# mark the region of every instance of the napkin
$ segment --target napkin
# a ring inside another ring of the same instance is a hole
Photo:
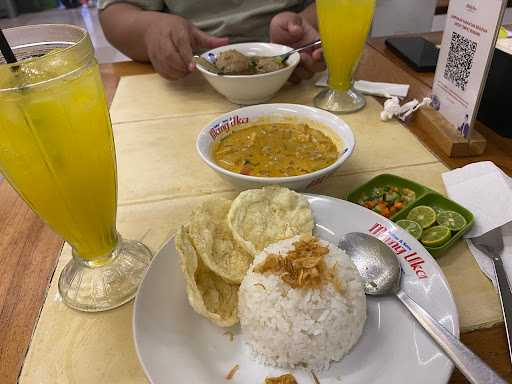
[[[354,82],[354,88],[359,91],[365,94],[384,97],[396,96],[401,97],[406,97],[408,93],[409,88],[409,84],[401,84],[391,83],[375,82],[360,80]],[[317,86],[327,86],[328,73],[326,71],[315,84]]]
[[[464,237],[468,239],[479,236],[497,227],[501,227],[504,243],[503,260],[510,282],[512,279],[512,179],[492,162],[485,161],[475,163],[444,173],[442,177],[449,197],[471,211],[475,217],[475,221],[473,227]],[[468,240],[467,242],[470,250],[483,272],[496,284],[493,263],[486,255],[481,252]]]
[[[512,180],[492,162],[486,161],[468,164],[467,166],[443,173],[442,177],[449,197],[457,202],[472,212],[475,216],[475,222],[472,229],[465,235],[465,239],[479,236],[493,229],[512,221]]]

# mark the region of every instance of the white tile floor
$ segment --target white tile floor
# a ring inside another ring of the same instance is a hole
[[[17,17],[11,19],[5,18],[0,19],[0,28],[7,28],[11,27],[35,24],[56,23],[66,23],[80,26],[88,30],[95,49],[98,62],[103,63],[107,63],[130,60],[128,58],[109,44],[106,39],[99,23],[98,16],[96,8],[80,7],[81,8],[69,9],[60,8],[46,11],[33,13],[21,14]]]

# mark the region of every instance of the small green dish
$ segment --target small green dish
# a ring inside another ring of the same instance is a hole
[[[365,195],[370,195],[374,188],[389,185],[396,186],[400,188],[408,188],[414,191],[416,195],[416,199],[415,201],[424,196],[428,193],[433,191],[426,187],[404,178],[390,174],[380,174],[350,193],[347,197],[348,201],[358,204],[358,201]],[[396,221],[395,218],[414,204],[414,201],[413,201],[394,214],[389,217],[392,221]]]
[[[434,210],[453,211],[459,213],[466,219],[466,225],[461,229],[452,233],[452,237],[445,243],[438,247],[430,247],[423,245],[432,256],[437,257],[448,249],[470,229],[474,222],[474,216],[470,211],[455,202],[432,190],[424,186],[413,181],[389,174],[382,174],[370,180],[353,191],[347,196],[347,200],[356,203],[365,195],[369,195],[374,188],[389,185],[393,185],[402,188],[406,187],[412,189],[416,194],[416,199],[390,217],[390,220],[395,222],[402,219],[406,219],[409,212],[414,207],[422,205],[431,206]]]

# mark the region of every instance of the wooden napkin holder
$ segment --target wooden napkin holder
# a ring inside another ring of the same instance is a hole
[[[481,155],[485,152],[487,141],[480,133],[473,129],[469,141],[460,135],[451,123],[440,113],[430,107],[426,107],[418,110],[416,113],[417,126],[425,132],[432,140],[436,142],[447,156],[452,157],[465,157]]]

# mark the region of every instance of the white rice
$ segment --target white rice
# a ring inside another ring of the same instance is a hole
[[[267,247],[255,257],[254,261],[240,286],[238,311],[243,335],[255,358],[264,364],[286,368],[304,365],[315,370],[327,369],[332,361],[337,361],[347,354],[361,336],[366,319],[366,300],[361,279],[354,265],[346,253],[334,245],[322,240],[321,244],[329,247],[329,254],[325,256],[326,266],[331,267],[336,263],[336,271],[344,289],[342,294],[335,290],[332,284],[328,283],[319,289],[294,289],[280,279],[277,275],[270,273],[264,275],[253,271],[253,267],[264,260],[270,252],[284,255],[293,248],[292,244],[301,237],[300,236],[278,242]]]

